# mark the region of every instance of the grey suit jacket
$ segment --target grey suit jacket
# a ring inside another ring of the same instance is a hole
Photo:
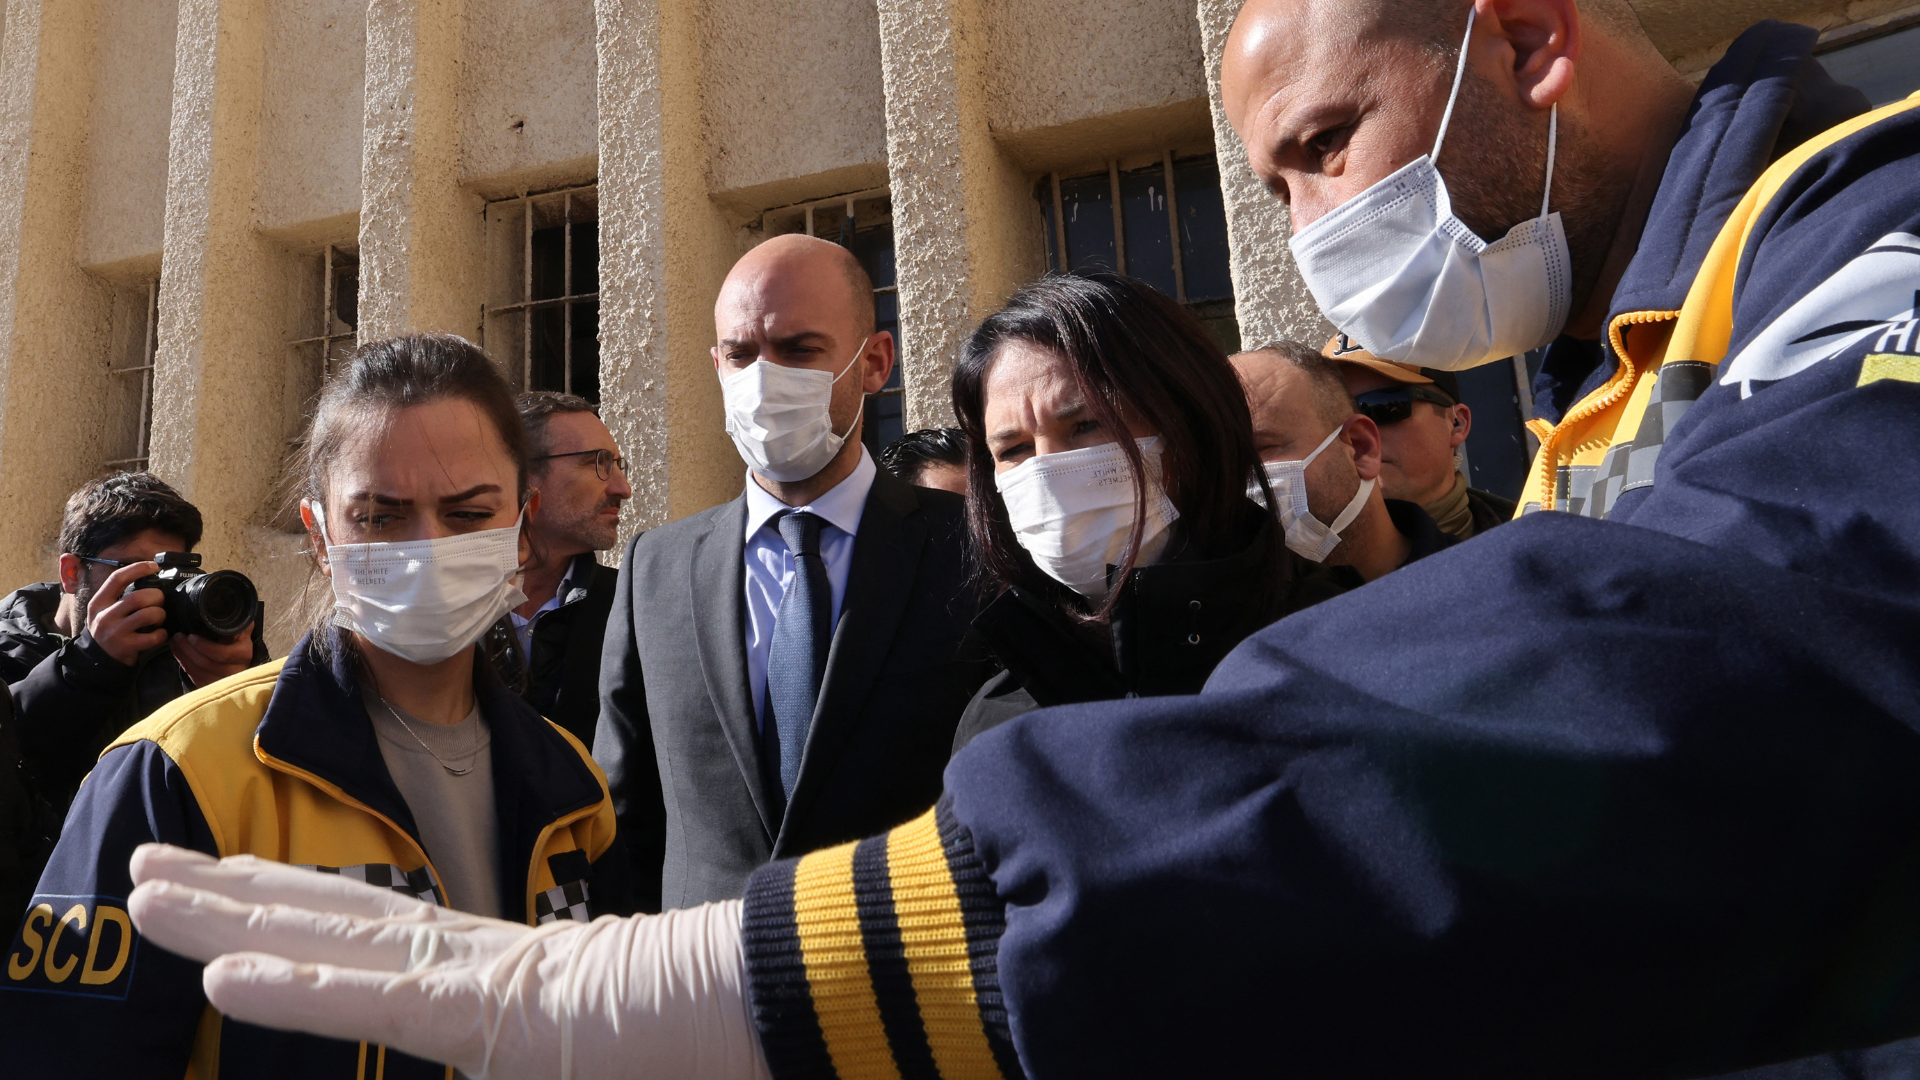
[[[600,667],[602,710],[593,755],[607,773],[621,827],[636,863],[636,893],[646,897],[657,880],[664,909],[741,896],[749,873],[760,864],[884,831],[928,809],[937,797],[958,718],[993,669],[968,629],[978,604],[967,582],[963,500],[949,493],[910,486],[882,471],[876,477],[856,536],[849,577],[797,783],[784,817],[769,794],[744,653],[744,497],[636,537],[626,552]]]

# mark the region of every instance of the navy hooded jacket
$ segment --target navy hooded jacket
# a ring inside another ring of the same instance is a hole
[[[1200,695],[1042,709],[982,735],[950,764],[941,806],[890,834],[761,869],[748,891],[744,928],[756,1022],[776,1076],[1690,1077],[1874,1045],[1920,1033],[1920,497],[1920,100],[1884,110],[1837,137],[1815,135],[1851,111],[1809,60],[1812,31],[1767,22],[1748,32],[1708,78],[1677,146],[1620,296],[1683,297],[1728,218],[1776,156],[1809,136],[1820,140],[1763,205],[1739,249],[1726,363],[1702,374],[1689,408],[1672,408],[1657,465],[1607,519],[1540,512],[1268,627],[1226,658]],[[1795,1075],[1863,1075],[1900,1062],[1898,1049],[1801,1063]],[[1560,368],[1572,385],[1609,375]]]

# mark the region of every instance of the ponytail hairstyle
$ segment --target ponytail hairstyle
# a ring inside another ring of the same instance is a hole
[[[443,400],[463,400],[475,406],[495,430],[515,466],[518,503],[524,507],[528,494],[529,440],[513,394],[500,372],[481,349],[457,335],[416,332],[359,345],[342,369],[326,381],[301,448],[296,454],[287,486],[294,501],[307,500],[324,507],[332,465],[341,459],[350,443],[378,435],[400,410]],[[325,661],[331,652],[333,595],[311,532],[307,535],[311,571],[303,607],[310,634],[309,653]]]

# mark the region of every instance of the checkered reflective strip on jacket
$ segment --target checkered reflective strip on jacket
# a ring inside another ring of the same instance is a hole
[[[343,867],[332,867],[313,864],[294,864],[301,868],[327,874],[336,874],[380,888],[388,889],[437,906],[444,906],[431,877],[431,873],[425,865],[410,872],[392,864],[367,864]]]
[[[563,918],[568,918],[583,923],[592,921],[588,906],[589,891],[586,881],[572,881],[537,894],[535,898],[536,924],[545,924]]]
[[[1627,491],[1654,485],[1654,468],[1669,433],[1711,384],[1715,365],[1694,361],[1669,361],[1655,370],[1653,392],[1633,440],[1615,442],[1608,450],[1599,466],[1581,478],[1567,478],[1567,502],[1561,508],[1596,518],[1606,517],[1619,497]]]

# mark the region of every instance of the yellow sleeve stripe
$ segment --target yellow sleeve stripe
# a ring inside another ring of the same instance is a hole
[[[764,866],[749,881],[742,913],[742,942],[747,962],[749,999],[765,1057],[777,1080],[1024,1080],[998,971],[998,949],[1007,914],[968,832],[945,805],[883,836]]]
[[[939,1074],[946,1077],[998,1077],[1000,1073],[982,1027],[960,905],[934,815],[930,812],[889,835],[887,854],[894,913],[922,1024]]]
[[[849,844],[811,854],[801,859],[794,873],[793,904],[794,920],[816,1017],[836,1074],[844,1080],[900,1080],[882,1023],[866,955],[851,870],[856,845]]]

